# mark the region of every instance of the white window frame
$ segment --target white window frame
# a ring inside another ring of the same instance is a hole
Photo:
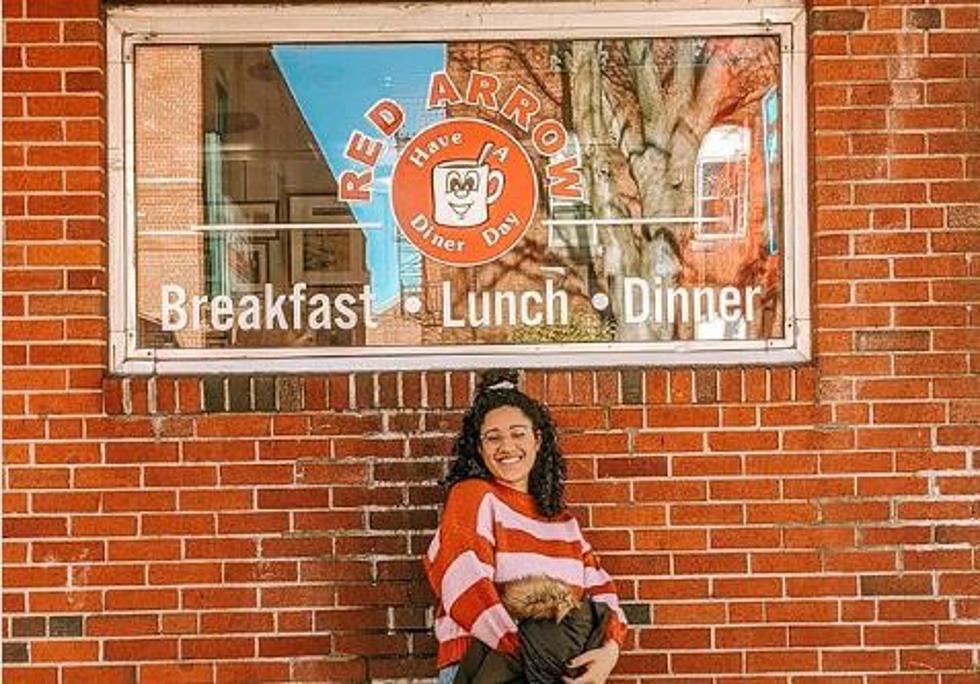
[[[802,363],[811,358],[807,153],[806,50],[805,11],[801,0],[724,0],[708,3],[698,0],[627,0],[602,3],[552,0],[544,2],[430,3],[333,3],[326,5],[232,5],[130,6],[110,9],[107,22],[110,364],[111,372],[135,375],[449,369],[502,367],[686,366]],[[651,36],[676,37],[693,35],[778,35],[781,41],[782,169],[783,217],[784,337],[779,339],[761,340],[571,343],[555,344],[337,348],[151,349],[137,348],[134,155],[133,52],[138,44],[184,44],[474,40],[503,38],[538,39]]]

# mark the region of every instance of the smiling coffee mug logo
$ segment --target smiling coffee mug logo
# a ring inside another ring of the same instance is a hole
[[[398,159],[392,175],[391,203],[394,215],[403,234],[424,254],[443,263],[459,266],[473,266],[497,259],[511,249],[522,237],[532,221],[537,203],[537,182],[534,169],[526,150],[503,129],[481,120],[460,118],[442,121],[423,130],[410,141]]]
[[[488,218],[489,207],[499,199],[504,187],[505,179],[503,172],[497,169],[491,170],[488,164],[480,161],[458,160],[443,162],[435,166],[432,173],[433,200],[435,209],[434,217],[436,222],[444,226],[471,227],[485,223]],[[495,185],[493,191],[489,191],[491,184]]]

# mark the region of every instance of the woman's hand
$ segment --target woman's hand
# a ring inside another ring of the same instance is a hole
[[[569,661],[566,665],[571,669],[585,667],[585,671],[575,678],[563,677],[564,684],[603,684],[607,679],[618,661],[620,647],[614,640],[609,640],[602,647],[587,651]]]

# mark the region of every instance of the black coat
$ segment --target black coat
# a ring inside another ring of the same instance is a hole
[[[566,666],[568,661],[584,652],[602,646],[605,640],[605,630],[610,611],[606,605],[586,598],[579,607],[568,614],[560,623],[542,619],[524,619],[519,624],[520,655],[512,657],[493,650],[475,638],[464,656],[454,680],[454,684],[562,684],[562,676],[578,675]]]

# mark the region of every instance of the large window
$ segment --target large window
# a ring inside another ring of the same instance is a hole
[[[809,349],[802,9],[662,11],[625,3],[609,9],[563,2],[534,4],[284,7],[129,8],[109,15],[113,366],[118,372],[242,372],[461,367],[792,362],[807,358]]]

